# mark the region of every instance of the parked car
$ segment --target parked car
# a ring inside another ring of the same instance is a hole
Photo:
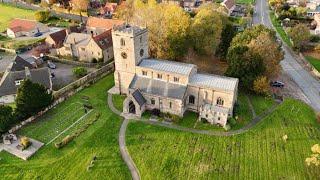
[[[28,49],[26,48],[20,48],[16,50],[16,53],[19,54],[26,52]]]
[[[34,37],[38,37],[44,35],[40,32],[38,32],[34,34]]]
[[[46,62],[48,63],[48,67],[51,69],[56,69],[56,65],[50,61]]]
[[[280,81],[272,81],[271,83],[270,81],[270,86],[274,87],[278,87],[283,88],[284,87],[284,83]]]

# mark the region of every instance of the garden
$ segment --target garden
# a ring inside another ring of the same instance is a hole
[[[111,112],[106,103],[107,95],[106,91],[113,86],[113,76],[109,75],[91,86],[81,91],[69,99],[50,111],[40,119],[24,128],[17,133],[23,135],[45,142],[46,145],[39,150],[36,154],[27,161],[21,160],[5,152],[0,152],[0,172],[3,179],[65,179],[97,179],[103,177],[114,179],[130,179],[130,173],[122,160],[119,152],[117,135],[121,124],[121,118]],[[80,134],[64,147],[59,149],[54,145],[69,136]],[[88,110],[86,117],[83,104],[90,104],[92,107],[92,111]],[[97,114],[101,114],[99,118],[95,120]],[[47,144],[56,137],[57,137],[51,144]],[[93,164],[92,159],[95,159]]]
[[[227,137],[215,137],[184,132],[177,131],[145,124],[141,122],[134,122],[130,123],[127,131],[127,139],[126,143],[129,151],[143,179],[249,179],[315,179],[320,176],[320,171],[314,168],[306,166],[305,159],[311,155],[310,147],[320,141],[320,125],[316,121],[315,115],[312,109],[305,104],[299,101],[291,99],[287,99],[275,111],[250,131],[243,134]],[[283,138],[286,134],[288,138],[285,141]]]

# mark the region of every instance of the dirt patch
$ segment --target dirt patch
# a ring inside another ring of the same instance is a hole
[[[217,57],[213,55],[209,56],[200,56],[195,53],[191,51],[188,54],[182,61],[186,63],[189,63],[197,65],[198,69],[199,72],[208,73],[212,74],[223,75],[226,70],[228,66],[227,63],[222,61]]]

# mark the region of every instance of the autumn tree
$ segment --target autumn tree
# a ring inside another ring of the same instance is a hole
[[[238,46],[234,47],[230,47],[227,56],[227,61],[229,65],[225,74],[228,76],[239,78],[240,82],[240,84],[244,89],[248,90],[252,90],[253,88],[253,83],[256,78],[264,73],[265,69],[262,58],[258,55],[255,52],[254,54],[250,52],[248,47],[246,46]]]
[[[184,12],[182,8],[174,5],[157,4],[156,1],[148,1],[148,3],[144,3],[141,1],[135,1],[134,4],[135,12],[132,20],[134,24],[148,27],[149,47],[150,54],[152,57],[168,59],[177,59],[183,56],[188,51],[187,37],[190,25],[190,19],[189,15]]]
[[[267,95],[269,92],[269,84],[268,80],[266,76],[260,76],[256,78],[253,83],[253,91],[257,94],[263,95]]]
[[[316,145],[312,146],[311,150],[313,154],[312,153],[311,157],[307,158],[306,159],[305,161],[308,166],[312,166],[312,165],[316,167],[320,167],[320,145],[318,144],[314,144]]]
[[[300,51],[301,50],[302,50],[304,45],[309,41],[311,35],[310,34],[309,28],[306,25],[302,24],[297,24],[297,25],[290,29],[289,31],[289,35],[293,43],[294,48]]]
[[[89,2],[89,0],[71,0],[71,3],[74,10],[79,11],[79,12],[81,16],[81,12],[86,12],[88,8]]]
[[[205,54],[210,55],[216,52],[216,51],[221,39],[221,34],[223,26],[222,20],[221,15],[222,17],[222,14],[216,11],[214,7],[210,6],[206,6],[201,8],[194,18],[192,23],[190,32],[190,36],[192,40],[192,43],[194,50],[200,54]]]
[[[251,28],[247,28],[244,32],[238,33],[233,39],[231,43],[231,47],[240,46],[248,46],[249,50],[251,54],[255,54],[261,57],[266,70],[263,74],[269,78],[275,77],[280,71],[280,67],[279,62],[283,59],[284,55],[280,46],[276,40],[276,35],[274,31],[262,25],[258,25]]]

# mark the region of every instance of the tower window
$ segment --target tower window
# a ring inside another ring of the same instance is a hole
[[[142,57],[144,54],[144,50],[142,48],[140,51],[140,56]]]
[[[123,59],[126,59],[127,58],[127,54],[124,52],[122,52],[121,55]]]
[[[170,110],[172,107],[172,102],[170,102],[169,104]]]
[[[142,71],[142,75],[145,76],[147,76],[147,71]]]
[[[195,104],[195,97],[192,95],[190,95],[189,98],[189,104]]]
[[[155,103],[155,101],[152,97],[151,102],[151,104],[154,105]]]
[[[217,100],[217,103],[216,104],[220,106],[223,106],[224,102],[224,100],[223,99],[219,97]]]
[[[121,46],[125,46],[125,40],[121,38],[120,42]]]
[[[162,79],[162,74],[158,74],[157,77],[158,79]]]

